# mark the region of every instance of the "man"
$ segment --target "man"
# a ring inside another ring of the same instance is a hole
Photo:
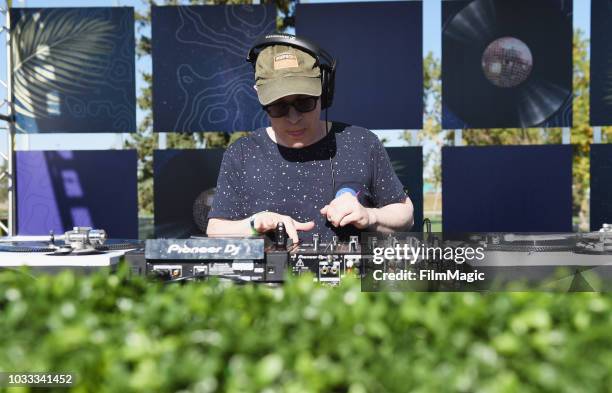
[[[207,235],[252,235],[273,231],[279,222],[283,222],[289,236],[294,241],[310,239],[316,232],[325,243],[335,234],[342,238],[365,230],[384,232],[409,230],[413,223],[413,207],[391,165],[387,153],[375,134],[363,128],[320,120],[322,106],[330,106],[333,95],[333,73],[335,65],[324,64],[317,47],[309,41],[292,36],[275,34],[267,37],[257,55],[253,57],[258,98],[269,118],[271,126],[259,129],[233,143],[225,152],[207,228]]]

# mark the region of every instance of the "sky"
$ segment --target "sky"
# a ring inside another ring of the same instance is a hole
[[[129,134],[33,134],[26,136],[18,136],[15,147],[19,150],[61,150],[115,149],[120,148]],[[441,49],[441,0],[423,0],[423,56],[432,51],[436,57],[440,59]],[[146,8],[141,0],[58,0],[51,1],[34,0],[13,0],[13,7],[93,7],[132,6],[138,11],[142,11]],[[584,32],[586,38],[590,38],[590,0],[574,0],[574,13],[573,17],[574,29],[578,28]],[[402,139],[402,130],[374,130],[379,136],[387,139],[387,146],[405,146],[406,142]],[[7,78],[6,61],[6,31],[0,34],[0,78],[5,82]],[[144,58],[136,62],[137,74],[137,94],[144,85],[139,71],[151,71],[151,58]],[[6,155],[8,143],[7,131],[3,128],[0,132],[0,153]],[[0,100],[6,100],[6,89],[0,84]],[[138,123],[142,119],[143,115],[142,111],[138,110],[137,115]],[[315,0],[304,1],[300,3],[317,3],[325,1]],[[0,15],[0,21],[4,27],[5,19],[4,15]],[[0,108],[0,113],[6,113],[6,104]],[[425,151],[431,146],[424,144]],[[1,7],[5,7],[4,1]]]

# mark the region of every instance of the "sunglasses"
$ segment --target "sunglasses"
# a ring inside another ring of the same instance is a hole
[[[274,103],[261,107],[266,111],[270,117],[277,118],[285,116],[289,113],[289,108],[292,106],[297,111],[301,113],[305,113],[310,112],[315,109],[319,97],[309,96],[303,98],[299,98],[290,103],[283,102]]]

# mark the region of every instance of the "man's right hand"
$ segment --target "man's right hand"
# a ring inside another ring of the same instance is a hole
[[[265,211],[255,214],[254,227],[259,233],[263,233],[275,230],[278,223],[283,222],[288,235],[292,240],[294,244],[298,243],[299,239],[297,231],[311,231],[315,226],[314,221],[303,222],[295,221],[292,217],[272,212]]]

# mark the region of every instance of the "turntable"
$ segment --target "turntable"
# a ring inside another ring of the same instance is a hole
[[[73,230],[57,236],[52,233],[46,236],[19,236],[0,238],[0,269],[13,269],[22,266],[30,266],[34,271],[52,273],[67,269],[84,273],[92,272],[104,268],[114,269],[127,251],[142,247],[142,243],[137,240],[107,239],[106,231],[85,227],[74,227]]]

